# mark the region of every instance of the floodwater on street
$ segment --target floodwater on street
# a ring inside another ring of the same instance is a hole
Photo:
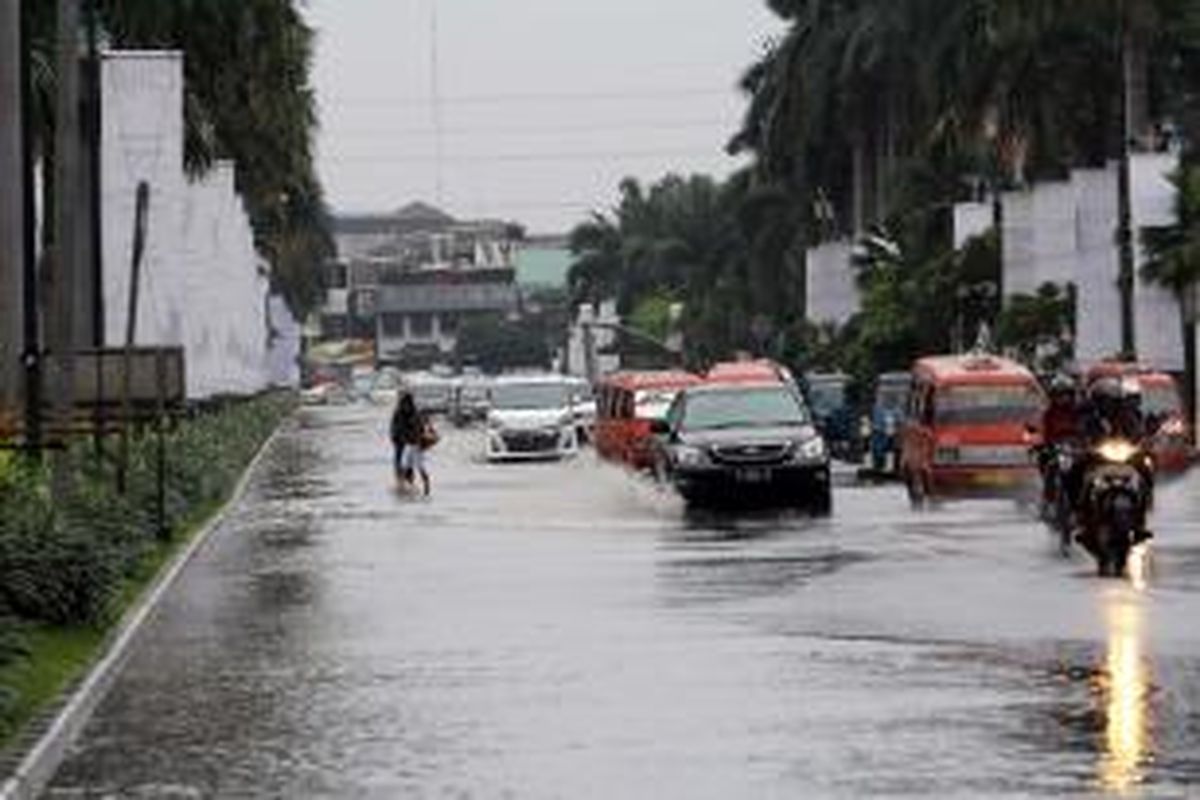
[[[831,519],[786,514],[688,515],[676,499],[586,453],[569,464],[489,465],[480,462],[479,431],[447,432],[433,459],[434,498],[425,500],[398,495],[390,477],[386,408],[304,409],[275,442],[244,500],[194,561],[138,644],[127,667],[56,777],[48,797],[585,797],[1016,796],[1039,795],[1185,796],[1200,786],[1200,487],[1195,479],[1163,487],[1144,584],[1097,579],[1090,559],[1059,557],[1055,541],[1027,511],[1008,501],[970,501],[914,513],[896,486],[838,487]]]

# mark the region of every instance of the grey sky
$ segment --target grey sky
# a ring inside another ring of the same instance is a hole
[[[417,199],[437,201],[436,139],[430,98],[433,3],[437,10],[443,138],[442,206],[459,216],[498,216],[524,222],[535,232],[564,232],[590,209],[610,206],[618,180],[628,174],[651,180],[669,171],[727,173],[735,164],[720,151],[745,107],[733,87],[738,77],[780,25],[757,0],[309,0],[309,16],[320,34],[316,73],[323,128],[319,145],[319,168],[333,206],[339,210],[387,210]]]

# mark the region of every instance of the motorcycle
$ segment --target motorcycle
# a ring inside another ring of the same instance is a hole
[[[1096,559],[1100,576],[1119,577],[1124,574],[1131,550],[1147,538],[1145,522],[1153,502],[1152,463],[1144,448],[1126,439],[1112,438],[1098,443],[1088,455],[1079,500],[1079,517],[1083,528],[1077,539]]]
[[[1043,481],[1043,490],[1040,511],[1041,518],[1051,529],[1060,534],[1063,553],[1069,552],[1074,517],[1068,485],[1069,477],[1078,459],[1077,448],[1065,443],[1041,445],[1033,452]]]

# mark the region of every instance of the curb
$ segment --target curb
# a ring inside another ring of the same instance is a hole
[[[88,722],[96,708],[115,682],[143,628],[154,616],[162,600],[192,560],[227,519],[232,511],[242,500],[259,465],[290,419],[290,415],[283,418],[252,459],[227,500],[158,576],[133,607],[128,610],[108,637],[99,660],[94,663],[29,751],[21,758],[15,771],[0,786],[0,800],[35,800],[47,787],[65,758],[66,752]]]

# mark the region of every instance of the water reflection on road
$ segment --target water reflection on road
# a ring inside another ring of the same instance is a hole
[[[1103,743],[1098,768],[1100,783],[1104,789],[1124,794],[1141,783],[1146,777],[1145,768],[1153,759],[1152,711],[1153,671],[1145,649],[1144,610],[1135,598],[1114,595],[1104,606],[1108,631],[1107,651],[1103,668],[1098,671],[1095,682],[1095,693],[1101,706],[1104,722]]]

